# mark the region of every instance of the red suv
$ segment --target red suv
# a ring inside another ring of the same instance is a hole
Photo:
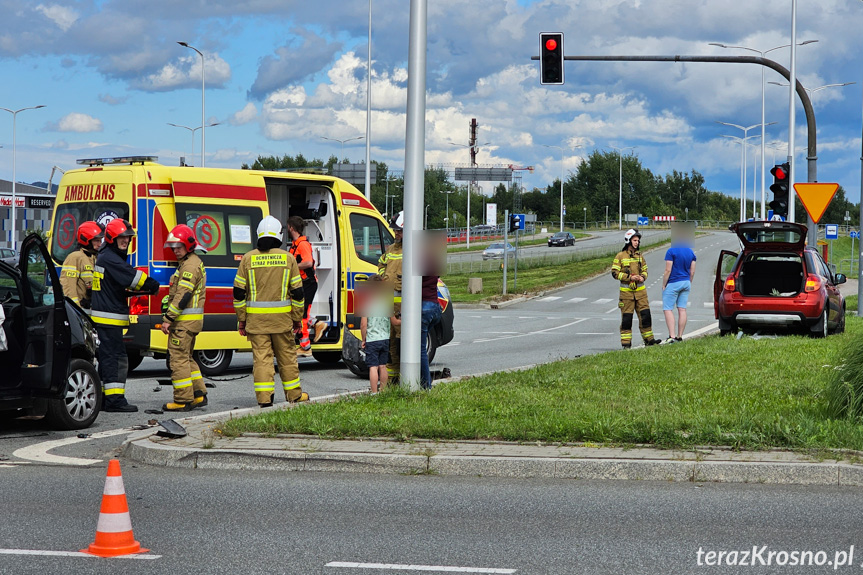
[[[837,286],[847,281],[843,274],[833,274],[816,249],[804,245],[807,229],[805,225],[778,221],[737,222],[729,227],[740,239],[744,248],[740,254],[724,250],[720,253],[714,286],[714,307],[721,334],[725,335],[741,329],[749,331],[764,327],[786,327],[802,331],[814,337],[825,337],[831,333],[841,333],[845,327],[845,302]]]

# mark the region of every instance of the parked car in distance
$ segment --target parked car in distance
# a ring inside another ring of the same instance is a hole
[[[94,365],[98,339],[94,325],[82,309],[64,297],[56,269],[41,238],[33,233],[22,242],[18,269],[0,261],[0,299],[5,317],[2,326],[7,342],[7,348],[0,356],[0,418],[13,418],[25,416],[43,416],[50,425],[59,429],[81,429],[92,425],[101,410],[102,386]]]
[[[831,333],[842,333],[845,327],[845,303],[838,286],[846,281],[844,274],[834,274],[816,249],[804,245],[807,226],[790,222],[761,221],[734,223],[729,228],[740,237],[743,248],[739,254],[725,250],[720,253],[714,284],[714,308],[721,335],[732,333],[740,329],[752,331],[765,327],[774,328],[789,328],[818,337],[825,337]]]
[[[10,248],[0,248],[0,261],[1,261],[11,266],[15,267],[19,264],[18,257],[18,253],[14,249]]]
[[[561,246],[574,246],[575,239],[572,233],[568,232],[557,232],[548,238],[548,247]]]
[[[494,259],[502,259],[504,256],[504,244],[501,242],[496,242],[488,246],[482,253],[483,260]],[[515,255],[516,249],[512,244],[508,243],[506,245],[506,252],[510,258]]]

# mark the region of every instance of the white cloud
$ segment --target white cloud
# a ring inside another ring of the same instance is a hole
[[[128,100],[128,96],[115,97],[109,94],[105,93],[106,94],[99,94],[98,99],[102,102],[112,106],[115,106],[123,104]]]
[[[237,126],[247,124],[255,120],[257,116],[258,112],[257,108],[254,103],[248,102],[242,109],[232,115],[228,121],[232,125]]]
[[[87,114],[73,112],[65,116],[55,123],[49,123],[44,130],[49,131],[85,133],[92,132],[99,132],[103,131],[103,126],[102,121]]]
[[[168,63],[156,72],[138,80],[132,82],[132,87],[145,91],[170,91],[178,89],[201,87],[201,58],[196,54],[181,57],[174,63]],[[207,54],[203,56],[206,62],[204,79],[206,88],[215,88],[222,87],[231,79],[231,66],[217,54]]]
[[[79,14],[71,8],[55,4],[50,5],[40,4],[33,9],[42,14],[50,20],[58,27],[65,32],[69,30],[79,18]]]

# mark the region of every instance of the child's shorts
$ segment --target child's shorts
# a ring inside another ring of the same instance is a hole
[[[389,358],[389,340],[381,340],[379,341],[366,342],[364,349],[366,357],[366,361],[365,362],[368,367],[374,367],[388,364]]]

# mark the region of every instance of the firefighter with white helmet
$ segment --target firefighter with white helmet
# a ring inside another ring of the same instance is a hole
[[[638,313],[639,327],[645,345],[650,346],[659,343],[654,337],[652,329],[652,323],[645,283],[647,278],[648,270],[646,261],[639,251],[641,233],[636,229],[629,229],[624,235],[625,243],[622,250],[615,256],[612,267],[612,276],[619,281],[620,287],[619,306],[621,310],[622,317],[620,329],[621,337],[621,344],[624,349],[632,348],[632,332],[633,314]]]
[[[294,333],[300,329],[304,308],[304,295],[300,273],[295,258],[281,247],[283,239],[282,225],[275,217],[267,215],[257,227],[257,248],[245,254],[241,260],[233,286],[234,307],[238,318],[238,332],[250,340],[253,354],[253,377],[257,402],[262,408],[273,405],[275,390],[273,358],[277,361],[285,397],[288,402],[308,401],[309,397],[301,388]]]
[[[390,336],[389,361],[387,365],[388,383],[395,384],[399,383],[400,367],[401,303],[402,297],[402,272],[404,212],[400,211],[391,221],[390,225],[394,232],[394,243],[389,246],[379,259],[378,264],[378,275],[391,284],[394,290],[393,307],[394,314],[391,319]]]
[[[198,245],[194,232],[188,225],[181,224],[174,227],[169,234],[164,246],[173,250],[178,262],[177,269],[171,278],[168,295],[163,304],[163,316],[160,330],[168,336],[168,357],[173,389],[173,401],[165,404],[163,411],[187,411],[207,405],[207,392],[199,367],[192,356],[196,338],[203,328],[203,322],[206,287],[206,272],[202,261],[194,251]]]
[[[92,306],[91,317],[96,326],[100,342],[97,352],[99,373],[103,386],[104,400],[102,410],[109,412],[137,412],[137,407],[128,403],[125,397],[125,385],[128,368],[128,358],[123,339],[123,331],[130,326],[128,297],[143,293],[153,295],[158,292],[159,283],[144,272],[131,266],[127,261],[129,243],[136,234],[128,220],[115,218],[106,225],[104,236],[105,242],[100,250],[94,269],[92,287]]]
[[[91,305],[93,272],[98,252],[101,245],[104,233],[100,225],[94,221],[85,221],[78,228],[76,236],[79,248],[68,255],[64,261],[61,270],[60,281],[64,294],[89,313]]]

